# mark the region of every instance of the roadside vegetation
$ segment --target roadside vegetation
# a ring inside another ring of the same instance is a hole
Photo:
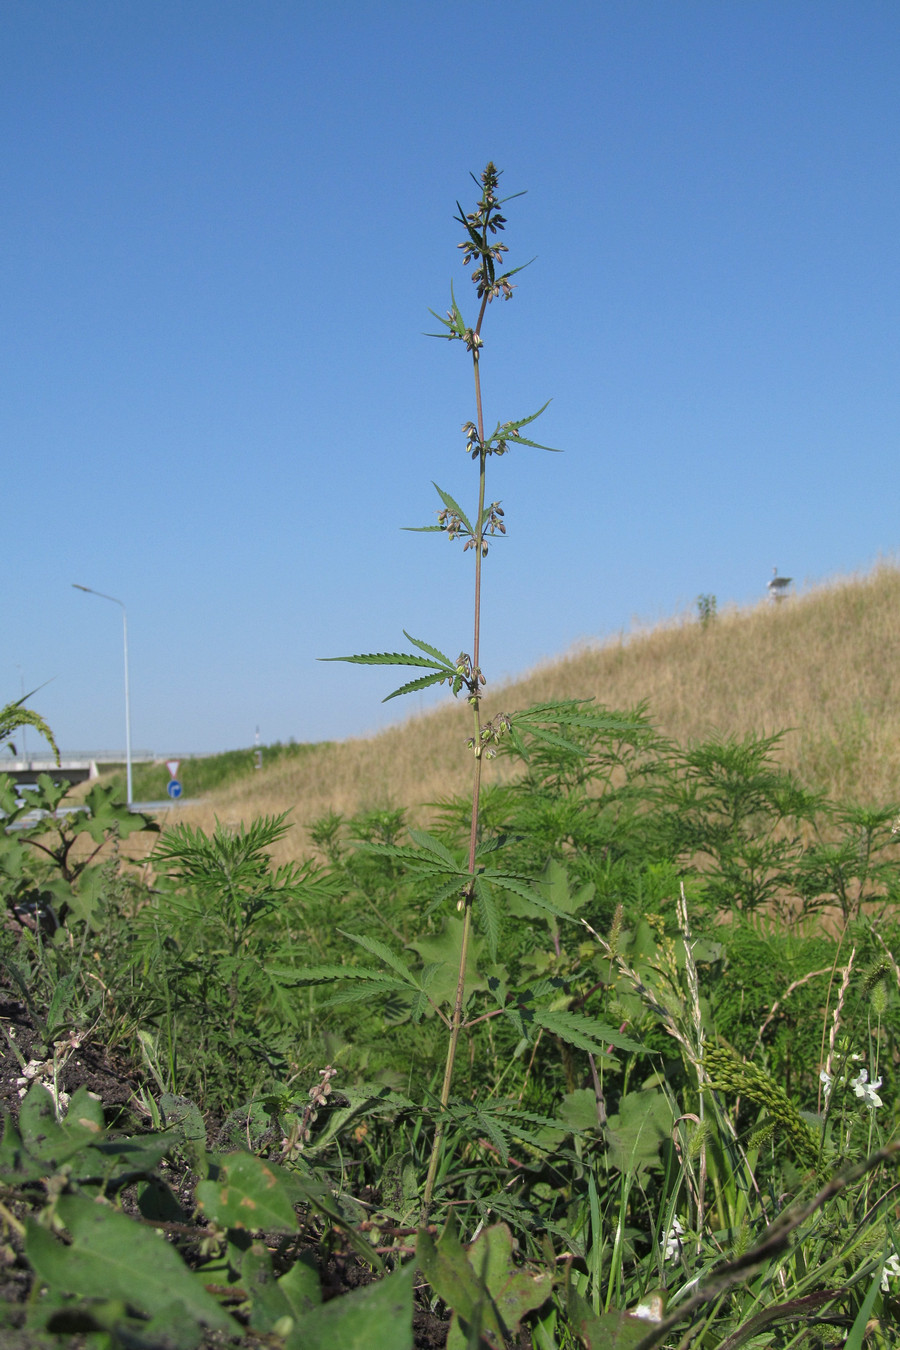
[[[486,684],[483,703],[487,714],[543,702],[589,697],[615,709],[645,704],[658,731],[683,746],[714,736],[781,735],[772,752],[778,764],[833,800],[850,800],[873,808],[897,796],[900,779],[900,714],[893,680],[900,665],[900,568],[884,562],[866,575],[823,584],[780,604],[721,611],[704,627],[695,612],[602,644],[589,644],[507,685]],[[244,751],[241,771],[209,788],[189,787],[187,773],[195,761],[185,761],[186,795],[208,797],[200,806],[180,808],[179,818],[212,829],[216,818],[235,824],[288,810],[293,827],[275,847],[277,860],[301,859],[308,850],[310,825],[329,810],[350,817],[369,811],[403,807],[412,822],[426,827],[432,818],[428,805],[447,793],[465,791],[467,766],[458,751],[463,737],[455,704],[448,704],[365,738],[295,747],[276,760],[265,747],[262,772],[253,771],[253,750]],[[493,762],[490,781],[509,781],[522,771],[511,758]],[[167,773],[158,767],[155,796],[164,796]],[[221,757],[195,762],[212,765]]]
[[[471,379],[461,442],[476,483],[466,506],[439,487],[437,523],[424,528],[472,559],[473,629],[462,652],[435,633],[341,659],[372,667],[389,697],[445,683],[455,705],[354,746],[296,747],[267,768],[217,780],[214,820],[129,814],[111,784],[94,784],[77,812],[63,815],[51,774],[22,798],[0,777],[0,866],[4,1137],[0,1146],[0,1298],[9,1344],[165,1350],[229,1344],[302,1350],[324,1347],[585,1350],[897,1345],[900,1304],[900,964],[900,803],[862,768],[883,714],[886,754],[893,754],[889,672],[880,702],[849,679],[867,607],[898,582],[888,569],[853,587],[744,615],[721,613],[708,595],[698,621],[568,660],[492,695],[480,666],[480,599],[493,545],[510,524],[493,492],[497,458],[544,450],[531,437],[538,411],[494,425],[483,412],[496,301],[512,297],[497,170],[486,166],[474,211],[457,215],[475,292],[472,320],[454,294],[439,327]],[[830,624],[837,683],[811,637]],[[0,713],[0,737],[13,736],[21,704]],[[753,675],[781,671],[760,696]],[[786,708],[797,707],[797,730],[783,734]]]
[[[292,742],[278,742],[258,748],[239,749],[206,756],[191,756],[180,759],[178,774],[186,798],[193,798],[218,793],[238,785],[243,791],[252,790],[253,779],[264,769],[295,767],[313,754],[329,748],[327,743],[314,744]],[[133,791],[135,800],[146,802],[165,801],[171,776],[164,762],[133,764]],[[105,765],[100,777],[102,785],[111,787],[119,798],[125,797],[126,765]]]

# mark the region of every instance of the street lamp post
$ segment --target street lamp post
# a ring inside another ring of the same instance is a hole
[[[130,808],[133,803],[132,774],[131,741],[131,727],[129,681],[128,645],[127,626],[127,615],[124,603],[115,597],[97,591],[77,583],[72,583],[73,587],[82,591],[108,600],[120,606],[122,610],[123,623],[125,697],[126,753],[127,803]]]
[[[21,728],[22,734],[21,738],[22,744],[22,758],[25,763],[26,770],[28,765],[26,730],[26,725],[24,722]],[[21,701],[24,706],[25,700],[25,685],[24,676],[21,666],[17,663],[15,663],[20,675]]]

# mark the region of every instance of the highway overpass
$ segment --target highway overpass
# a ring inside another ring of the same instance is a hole
[[[113,765],[124,765],[126,758],[124,751],[78,751],[61,754],[59,766],[51,754],[0,757],[0,773],[9,775],[18,786],[35,785],[42,773],[47,773],[55,780],[66,780],[72,784],[97,778],[103,768]],[[147,751],[132,753],[132,763],[155,763],[159,757]]]

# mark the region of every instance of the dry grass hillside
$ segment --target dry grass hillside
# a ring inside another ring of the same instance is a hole
[[[613,709],[628,709],[643,700],[660,731],[682,742],[722,734],[785,732],[780,759],[807,783],[836,797],[881,804],[900,798],[900,569],[885,563],[863,578],[844,579],[782,602],[723,612],[703,629],[694,616],[573,652],[486,696],[486,716],[550,699],[593,698]],[[284,857],[307,850],[306,824],[329,811],[350,814],[371,808],[404,805],[415,815],[428,803],[467,788],[470,761],[463,742],[471,730],[465,708],[450,701],[447,706],[370,737],[331,744],[296,763],[275,766],[179,816],[206,827],[217,817],[231,824],[261,813],[290,809],[297,827],[285,842]],[[510,761],[499,760],[486,768],[494,777],[512,772]]]

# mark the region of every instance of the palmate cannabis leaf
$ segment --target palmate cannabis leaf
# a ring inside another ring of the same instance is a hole
[[[452,520],[454,516],[459,523],[454,533],[460,537],[470,537],[474,535],[474,531],[470,521],[463,509],[455,499],[441,488],[437,483],[433,482],[435,488]],[[448,532],[449,526],[445,524],[438,524],[418,527],[402,527],[407,532],[437,532],[444,533]]]
[[[547,400],[536,412],[521,419],[498,423],[493,433],[483,442],[487,453],[504,453],[509,447],[509,443],[541,449],[554,453],[561,453],[558,449],[535,442],[520,435],[520,429],[537,419],[548,407],[551,400]]]
[[[615,714],[595,707],[592,699],[538,703],[510,716],[509,734],[511,743],[516,752],[527,762],[529,758],[524,736],[528,735],[535,741],[582,756],[589,753],[584,746],[564,735],[564,730],[610,733],[633,737],[637,733],[643,732],[649,737],[650,732],[643,719],[634,715]]]
[[[410,878],[414,877],[426,883],[430,901],[422,913],[427,918],[449,898],[459,898],[471,888],[480,924],[490,947],[492,959],[496,961],[502,926],[502,916],[494,891],[499,890],[527,900],[543,911],[559,918],[572,919],[542,896],[529,875],[485,865],[484,859],[496,851],[498,841],[488,840],[476,850],[477,871],[471,873],[463,849],[455,855],[442,841],[424,831],[411,829],[409,833],[415,847],[359,842],[358,850],[402,864]]]
[[[318,1006],[325,1008],[370,1000],[375,996],[386,993],[401,994],[408,1001],[411,996],[410,1015],[414,1023],[420,1021],[428,1005],[438,1012],[437,1006],[427,991],[433,971],[428,966],[417,975],[402,957],[398,956],[385,944],[370,936],[353,934],[339,929],[341,935],[360,946],[386,965],[394,974],[382,969],[347,965],[325,964],[312,967],[278,968],[270,972],[285,985],[302,986],[351,982],[352,988],[339,988],[337,992]]]
[[[560,1136],[574,1133],[572,1125],[563,1120],[525,1110],[514,1100],[488,1100],[476,1103],[452,1096],[446,1107],[447,1118],[466,1136],[477,1141],[480,1136],[486,1136],[505,1165],[509,1158],[509,1143],[512,1138],[523,1142],[539,1154],[551,1151],[558,1157]],[[542,1138],[539,1131],[554,1130],[553,1139]]]
[[[533,1015],[534,1023],[550,1032],[571,1045],[594,1054],[605,1054],[612,1046],[633,1054],[646,1053],[646,1048],[641,1043],[596,1019],[576,1012],[535,1009]]]
[[[318,659],[324,661],[337,661],[368,665],[394,665],[426,668],[432,670],[432,674],[423,676],[400,687],[384,698],[383,703],[401,695],[419,691],[436,684],[450,683],[455,695],[462,686],[465,670],[439,650],[403,631],[406,638],[422,651],[429,654],[425,657],[407,653],[371,653]]]
[[[465,340],[467,330],[465,322],[456,300],[452,280],[451,283],[451,307],[445,318],[429,307],[429,311],[448,331],[444,333],[429,333],[424,336],[446,339],[451,341],[455,339]]]

